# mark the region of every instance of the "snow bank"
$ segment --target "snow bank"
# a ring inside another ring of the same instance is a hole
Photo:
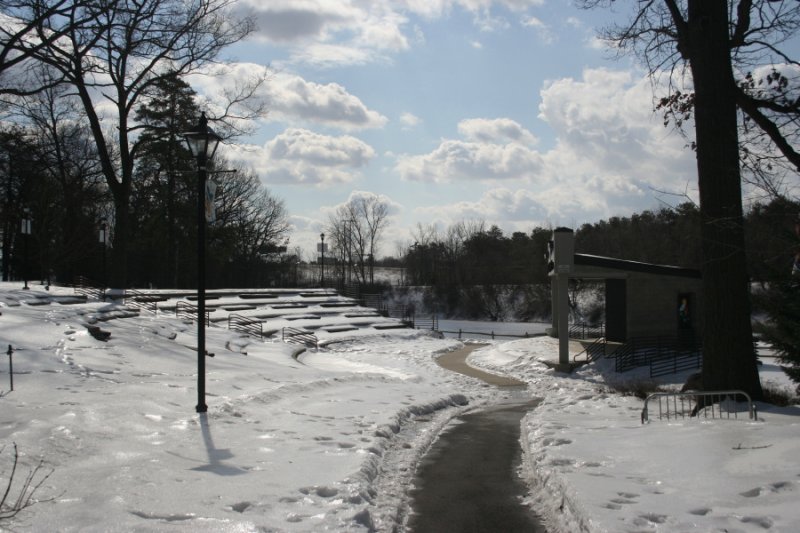
[[[800,486],[800,470],[795,466],[799,451],[800,409],[758,404],[759,420],[656,420],[642,426],[639,416],[644,402],[638,398],[611,393],[604,382],[620,377],[611,374],[611,365],[597,364],[588,365],[568,376],[549,369],[538,361],[552,358],[557,351],[556,339],[541,338],[504,343],[473,353],[469,363],[495,371],[503,371],[528,383],[532,393],[543,397],[542,403],[524,419],[521,441],[526,454],[524,474],[531,488],[530,503],[543,515],[551,532],[682,531],[796,531],[800,516],[796,503]],[[762,380],[786,385],[786,377],[773,365],[763,365]],[[681,382],[684,376],[671,376],[672,386]]]

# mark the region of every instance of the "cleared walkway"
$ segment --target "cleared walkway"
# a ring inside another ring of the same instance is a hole
[[[545,531],[532,511],[520,501],[527,493],[527,487],[517,474],[522,452],[519,442],[521,418],[538,404],[539,400],[532,400],[526,395],[524,399],[502,403],[482,410],[457,417],[457,423],[450,425],[440,436],[422,460],[418,468],[412,493],[412,512],[407,525],[407,530],[416,533],[443,533],[513,532],[536,533]],[[507,388],[524,388],[525,384],[517,380],[483,372],[465,364],[469,353],[482,346],[472,344],[438,358],[439,364],[447,369],[481,379],[495,386]]]
[[[465,362],[471,352],[487,345],[483,344],[466,344],[461,348],[445,354],[439,357],[437,361],[440,366],[449,370],[480,379],[489,384],[499,387],[526,387],[525,383],[515,379],[488,373],[470,366]]]

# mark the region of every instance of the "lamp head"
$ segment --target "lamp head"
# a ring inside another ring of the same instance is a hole
[[[208,122],[204,112],[200,116],[198,125],[195,130],[187,132],[183,134],[189,148],[195,158],[200,162],[204,162],[213,157],[220,141],[221,137],[217,134],[208,126]]]

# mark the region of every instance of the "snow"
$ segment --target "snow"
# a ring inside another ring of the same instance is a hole
[[[35,493],[37,502],[0,526],[16,531],[402,531],[415,466],[442,428],[456,415],[504,399],[509,393],[439,367],[436,356],[463,346],[460,341],[408,329],[383,329],[392,319],[362,316],[364,308],[321,306],[348,303],[330,294],[305,295],[289,292],[263,299],[247,298],[255,309],[240,309],[242,300],[231,294],[218,297],[207,336],[206,374],[208,413],[197,415],[196,326],[165,311],[134,316],[119,305],[101,302],[68,303],[73,290],[0,283],[0,347],[13,346],[14,391],[10,391],[6,360],[0,360],[0,476],[7,480],[13,442],[20,450],[19,481],[41,458],[51,474]],[[529,395],[544,400],[522,420],[523,475],[532,490],[526,501],[544,518],[550,533],[580,531],[794,531],[800,517],[796,492],[800,483],[798,409],[758,405],[759,419],[654,421],[641,425],[642,400],[609,392],[608,381],[619,378],[605,364],[592,363],[569,375],[554,372],[541,361],[558,358],[555,339],[492,340],[471,354],[469,364],[527,382]],[[322,349],[305,351],[280,341],[280,333],[262,342],[227,329],[225,304],[235,307],[237,314],[266,317],[265,329],[279,331],[284,326],[307,328],[318,336]],[[775,364],[762,366],[763,381],[793,391]],[[89,336],[86,325],[96,325],[112,334],[106,343]],[[166,295],[161,307],[168,309],[177,297]],[[272,306],[295,302],[303,307],[278,309]],[[686,376],[668,377],[675,386]]]

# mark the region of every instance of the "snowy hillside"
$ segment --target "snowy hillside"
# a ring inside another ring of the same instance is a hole
[[[19,284],[0,284],[0,344],[13,346],[14,392],[10,391],[7,358],[0,362],[0,477],[7,480],[15,442],[22,456],[15,480],[21,483],[39,460],[45,461],[34,482],[50,472],[36,492],[34,504],[0,526],[15,531],[389,531],[400,529],[415,465],[442,427],[456,414],[497,400],[505,394],[478,381],[439,368],[435,356],[461,346],[461,342],[395,326],[390,319],[370,315],[333,295],[224,296],[213,301],[207,345],[214,357],[207,359],[208,414],[196,414],[196,326],[171,314],[172,295],[162,300],[158,314],[129,312],[117,304],[75,300],[71,289],[21,291]],[[759,405],[760,421],[639,421],[642,400],[612,394],[604,385],[609,376],[600,365],[591,365],[570,376],[556,374],[538,361],[557,356],[552,338],[492,343],[472,354],[471,364],[527,381],[530,395],[545,399],[522,423],[526,462],[522,470],[533,491],[528,501],[543,515],[551,531],[793,531],[800,518],[796,503],[799,479],[798,409]],[[263,341],[226,329],[230,312],[261,318],[275,334]],[[278,331],[285,325],[304,327],[317,335],[324,348],[302,352],[298,345],[281,343]],[[764,365],[764,378],[786,383],[775,367]],[[111,334],[105,342],[90,336],[87,325]]]

